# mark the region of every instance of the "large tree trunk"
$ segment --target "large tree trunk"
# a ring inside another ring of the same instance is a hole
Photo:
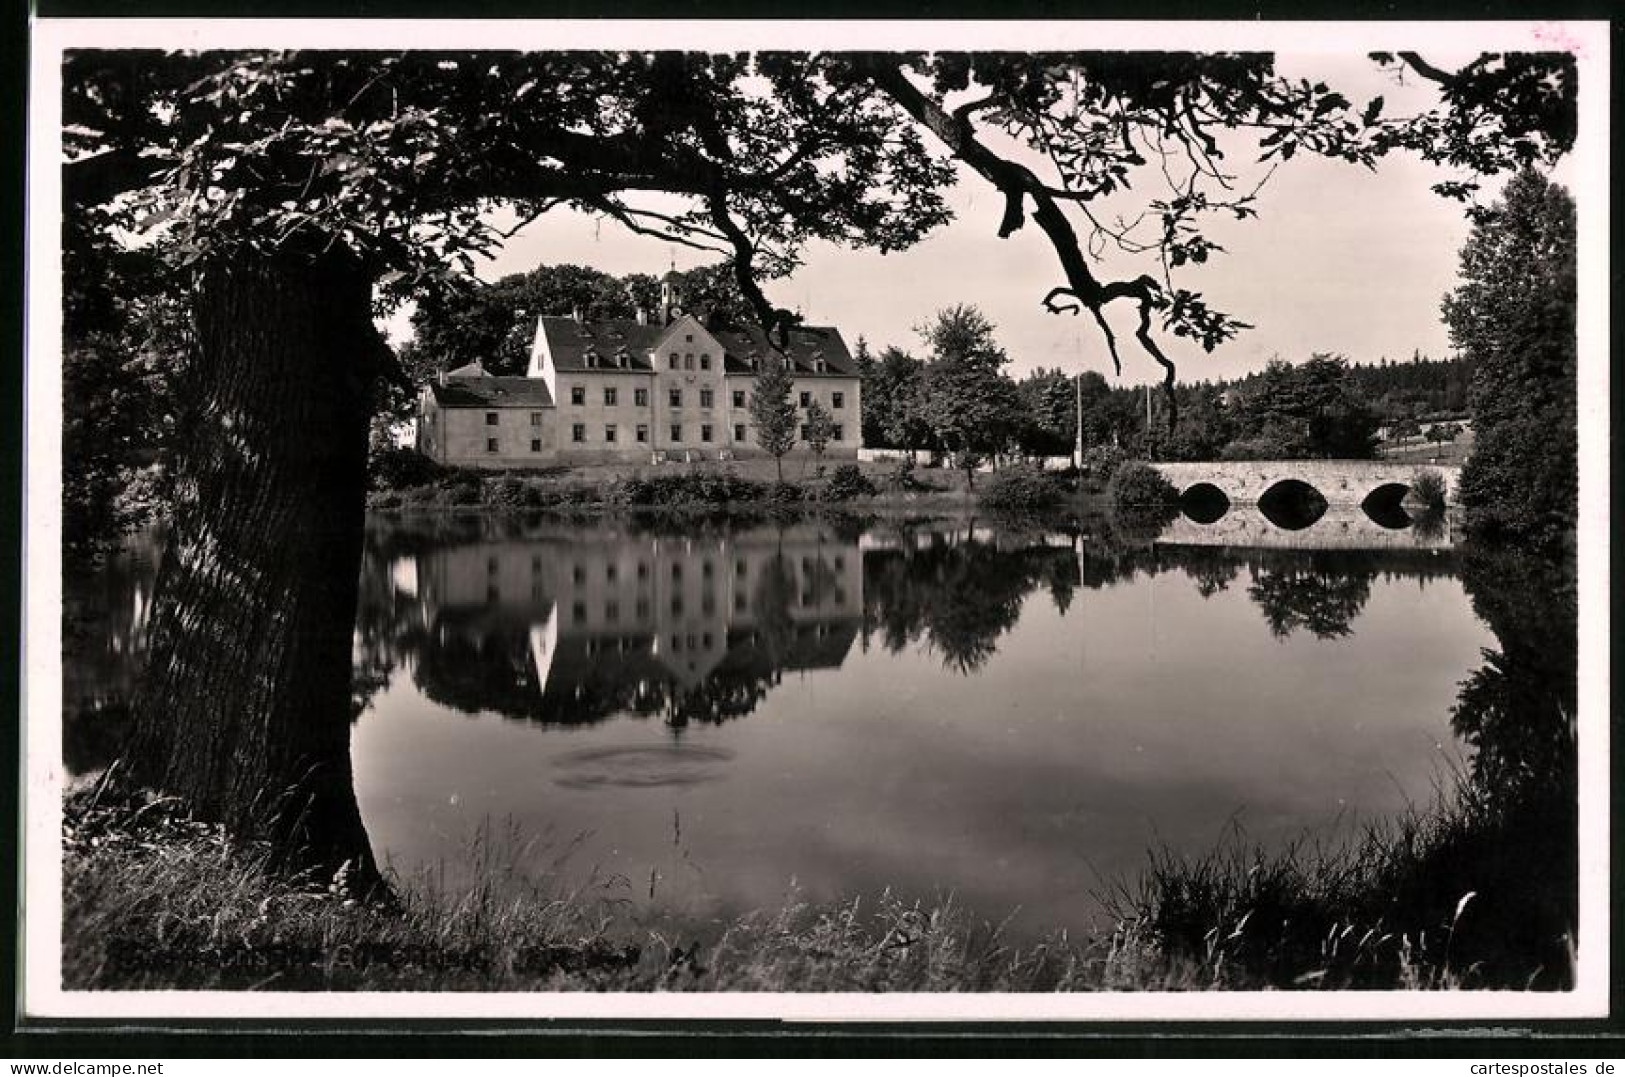
[[[133,727],[125,758],[131,780],[182,798],[202,817],[224,822],[237,836],[270,840],[279,868],[333,872],[348,861],[352,884],[369,889],[378,881],[377,869],[355,798],[349,752],[352,639],[361,558],[370,395],[380,340],[370,320],[370,277],[348,260],[245,257],[205,273],[195,299],[197,354],[189,377],[195,402],[180,447],[173,528],[157,585],[149,659],[137,694]]]

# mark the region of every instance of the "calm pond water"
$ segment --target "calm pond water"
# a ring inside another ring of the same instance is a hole
[[[1198,855],[1239,825],[1251,839],[1273,844],[1428,802],[1441,775],[1465,756],[1448,721],[1458,686],[1497,642],[1468,601],[1448,538],[1337,510],[1291,533],[1236,509],[1216,525],[1183,518],[1156,537],[1114,534],[1104,520],[1027,530],[980,521],[648,523],[415,519],[370,521],[356,649],[355,779],[362,812],[378,855],[406,875],[428,868],[457,881],[481,826],[522,835],[524,866],[607,889],[635,911],[703,918],[779,904],[791,891],[813,900],[891,891],[926,898],[947,895],[1022,934],[1102,926],[1099,893],[1115,879],[1133,879],[1154,844]],[[71,590],[69,714],[119,698],[139,657],[156,547],[146,539]],[[86,771],[107,755],[117,731],[70,719],[65,748],[70,769]]]

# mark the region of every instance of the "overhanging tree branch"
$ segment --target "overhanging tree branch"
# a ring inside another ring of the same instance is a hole
[[[928,128],[961,160],[996,187],[1004,195],[1005,207],[998,235],[1004,239],[1023,225],[1028,199],[1032,205],[1032,220],[1042,229],[1060,261],[1068,284],[1051,290],[1042,303],[1049,311],[1088,309],[1103,331],[1116,373],[1121,374],[1121,359],[1103,308],[1116,299],[1131,299],[1138,305],[1139,321],[1136,338],[1149,356],[1164,369],[1163,383],[1169,400],[1171,422],[1178,412],[1173,393],[1176,368],[1151,335],[1151,311],[1161,303],[1161,289],[1152,277],[1102,284],[1089,268],[1075,230],[1048,185],[1027,167],[995,153],[978,140],[966,116],[951,114],[910,80],[895,58],[870,53],[857,61],[857,67],[914,119]],[[1062,294],[1074,298],[1078,307],[1058,307],[1053,300]]]

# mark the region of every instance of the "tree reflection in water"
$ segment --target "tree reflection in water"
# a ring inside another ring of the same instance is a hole
[[[1481,952],[1487,980],[1535,955],[1543,967],[1532,987],[1563,987],[1571,985],[1571,953],[1578,909],[1577,657],[1577,602],[1573,565],[1503,550],[1467,548],[1462,558],[1462,578],[1475,610],[1495,634],[1500,648],[1484,651],[1484,663],[1461,684],[1451,726],[1470,750],[1468,788],[1486,822],[1458,853],[1456,886],[1478,893],[1476,918],[1466,924],[1470,946]]]
[[[917,644],[940,656],[945,667],[968,676],[982,669],[1020,618],[1026,597],[1042,588],[1062,615],[1072,608],[1078,592],[1173,570],[1189,577],[1204,598],[1223,592],[1245,571],[1251,577],[1247,592],[1277,637],[1303,630],[1329,640],[1349,634],[1379,574],[1424,578],[1455,571],[1454,555],[1437,551],[1294,551],[1158,545],[1154,540],[1164,518],[1156,513],[1033,531],[1017,525],[900,524],[866,531],[850,521],[811,523],[595,525],[592,539],[559,521],[468,518],[374,520],[368,528],[355,636],[352,714],[361,715],[397,673],[408,671],[427,699],[462,713],[490,712],[545,725],[594,723],[619,714],[662,719],[673,727],[726,721],[751,714],[787,670],[839,667],[857,638],[895,654]],[[94,648],[77,689],[96,705],[74,707],[67,734],[76,773],[105,763],[90,713],[119,697],[130,676],[100,675]],[[118,625],[146,595],[135,573],[108,577],[133,593],[100,599],[114,624],[105,641],[124,665],[139,661],[139,624]]]
[[[1334,639],[1350,635],[1353,623],[1370,597],[1371,582],[1377,576],[1370,556],[1328,551],[1306,551],[1300,555],[1286,558],[1270,557],[1263,566],[1255,570],[1247,594],[1260,609],[1273,636],[1284,639],[1300,628],[1320,639]]]
[[[877,636],[892,654],[918,642],[941,655],[945,666],[967,675],[982,668],[996,651],[999,638],[1017,624],[1024,598],[1039,586],[1047,587],[1058,610],[1065,613],[1081,580],[1076,556],[1069,546],[1029,545],[1017,539],[1012,550],[1003,548],[991,533],[979,538],[974,525],[961,534],[936,531],[908,535],[898,548],[868,551],[864,558],[864,640]]]

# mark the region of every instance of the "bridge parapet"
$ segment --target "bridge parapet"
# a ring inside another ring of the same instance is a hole
[[[1396,485],[1410,488],[1417,474],[1426,471],[1436,472],[1445,480],[1447,501],[1455,502],[1461,470],[1459,466],[1355,460],[1283,460],[1275,461],[1230,461],[1155,463],[1151,464],[1182,493],[1195,486],[1208,483],[1223,492],[1232,504],[1255,505],[1270,488],[1287,481],[1302,482],[1318,490],[1330,505],[1358,505],[1379,488]]]

